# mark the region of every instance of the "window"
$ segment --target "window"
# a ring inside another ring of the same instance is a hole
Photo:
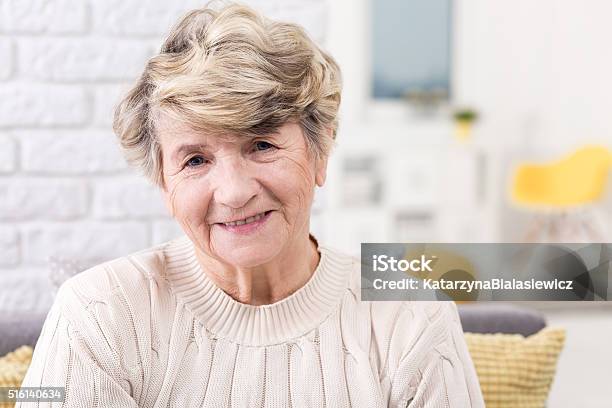
[[[431,104],[450,99],[451,55],[451,0],[371,0],[372,20],[372,92],[374,99],[392,99],[405,98],[417,104]]]

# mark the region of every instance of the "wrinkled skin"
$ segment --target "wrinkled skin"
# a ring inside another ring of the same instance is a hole
[[[162,118],[156,128],[162,150],[164,187],[162,191],[166,206],[196,247],[199,260],[206,273],[224,290],[239,301],[253,304],[274,302],[291,293],[308,281],[320,258],[315,245],[309,238],[309,220],[315,185],[323,186],[326,175],[327,160],[314,160],[309,152],[300,125],[295,123],[286,123],[275,133],[260,137],[248,138],[231,135],[205,134]],[[258,230],[246,235],[228,231],[219,224],[245,218],[269,210],[273,210],[265,224]],[[202,144],[198,146],[174,155],[183,144]]]

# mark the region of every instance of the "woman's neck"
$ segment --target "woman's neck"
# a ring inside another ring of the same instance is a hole
[[[275,303],[289,296],[307,283],[318,265],[320,257],[316,243],[307,232],[304,238],[294,240],[294,244],[285,248],[276,258],[269,262],[252,268],[240,268],[203,255],[198,250],[197,255],[204,272],[218,287],[238,302],[253,305],[262,305]]]

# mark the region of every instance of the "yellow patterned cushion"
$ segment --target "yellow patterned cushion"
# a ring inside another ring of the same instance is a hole
[[[22,346],[17,349],[0,358],[0,387],[19,387],[23,381],[32,357],[33,349],[29,346]],[[0,402],[0,408],[12,408],[15,404],[11,402]]]
[[[527,337],[517,334],[487,334],[465,333],[467,344],[477,372],[487,408],[540,408],[545,407],[546,400],[555,374],[558,357],[563,347],[565,338],[565,329],[547,327],[535,334]]]

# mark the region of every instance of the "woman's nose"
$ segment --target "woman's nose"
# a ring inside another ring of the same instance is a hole
[[[223,205],[236,209],[242,208],[259,192],[261,187],[243,159],[226,157],[222,159],[218,160],[215,173],[215,185],[214,198],[217,203]]]

